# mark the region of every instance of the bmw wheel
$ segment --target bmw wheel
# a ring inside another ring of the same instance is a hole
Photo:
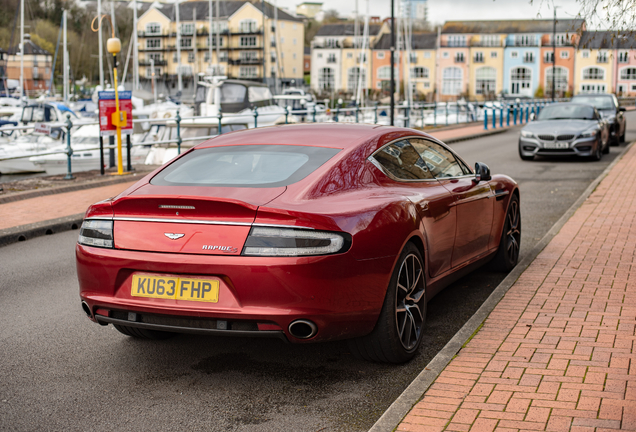
[[[389,363],[403,363],[414,357],[421,343],[426,314],[426,289],[423,259],[418,249],[412,243],[408,243],[402,252],[392,275],[381,312],[375,327],[371,334],[364,337],[351,340],[349,346],[353,354],[366,360]]]

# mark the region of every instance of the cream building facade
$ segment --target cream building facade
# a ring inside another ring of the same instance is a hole
[[[301,20],[265,2],[263,14],[261,2],[235,1],[219,1],[219,17],[216,16],[216,1],[212,4],[212,39],[209,30],[209,1],[190,1],[179,3],[179,22],[181,59],[177,59],[177,29],[175,4],[154,4],[146,6],[138,21],[139,60],[141,77],[152,77],[151,58],[154,62],[155,75],[171,80],[176,78],[180,62],[182,75],[186,80],[199,74],[208,72],[211,66],[219,65],[222,73],[230,78],[261,80],[265,79],[271,82],[278,77],[284,83],[303,79],[303,53],[304,27]],[[219,59],[216,53],[216,38],[217,26],[219,35]],[[212,52],[210,57],[210,42],[212,46]]]

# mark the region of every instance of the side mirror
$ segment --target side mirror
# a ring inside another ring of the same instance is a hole
[[[476,162],[475,167],[475,180],[478,184],[481,181],[487,181],[491,180],[491,176],[489,167],[485,164],[480,162]]]
[[[626,110],[626,108],[621,106],[621,107],[618,108],[620,112],[625,112]]]
[[[532,112],[531,114],[530,112],[529,119],[530,121],[534,121],[536,118],[536,116],[534,112]]]

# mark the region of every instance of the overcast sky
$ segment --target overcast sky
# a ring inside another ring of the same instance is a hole
[[[575,18],[581,6],[574,0],[534,0],[531,4],[530,0],[428,0],[429,23],[440,24],[448,20],[478,20],[546,18],[550,20],[553,16],[553,5],[558,6],[557,13],[558,18]],[[336,9],[343,17],[351,14],[355,7],[355,0],[307,0],[311,1],[323,1],[323,10]],[[379,15],[384,18],[390,15],[390,0],[370,0],[371,15]],[[269,0],[273,2],[276,1],[279,7],[285,7],[295,11],[295,6],[304,0]],[[365,13],[367,0],[358,0],[360,13]],[[396,4],[400,0],[395,0]]]

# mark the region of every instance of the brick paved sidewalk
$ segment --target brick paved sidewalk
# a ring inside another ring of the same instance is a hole
[[[636,431],[636,355],[634,351],[636,332],[636,146],[632,146],[598,187],[509,290],[478,331],[444,370],[398,427],[399,431],[562,431],[583,432]]]

